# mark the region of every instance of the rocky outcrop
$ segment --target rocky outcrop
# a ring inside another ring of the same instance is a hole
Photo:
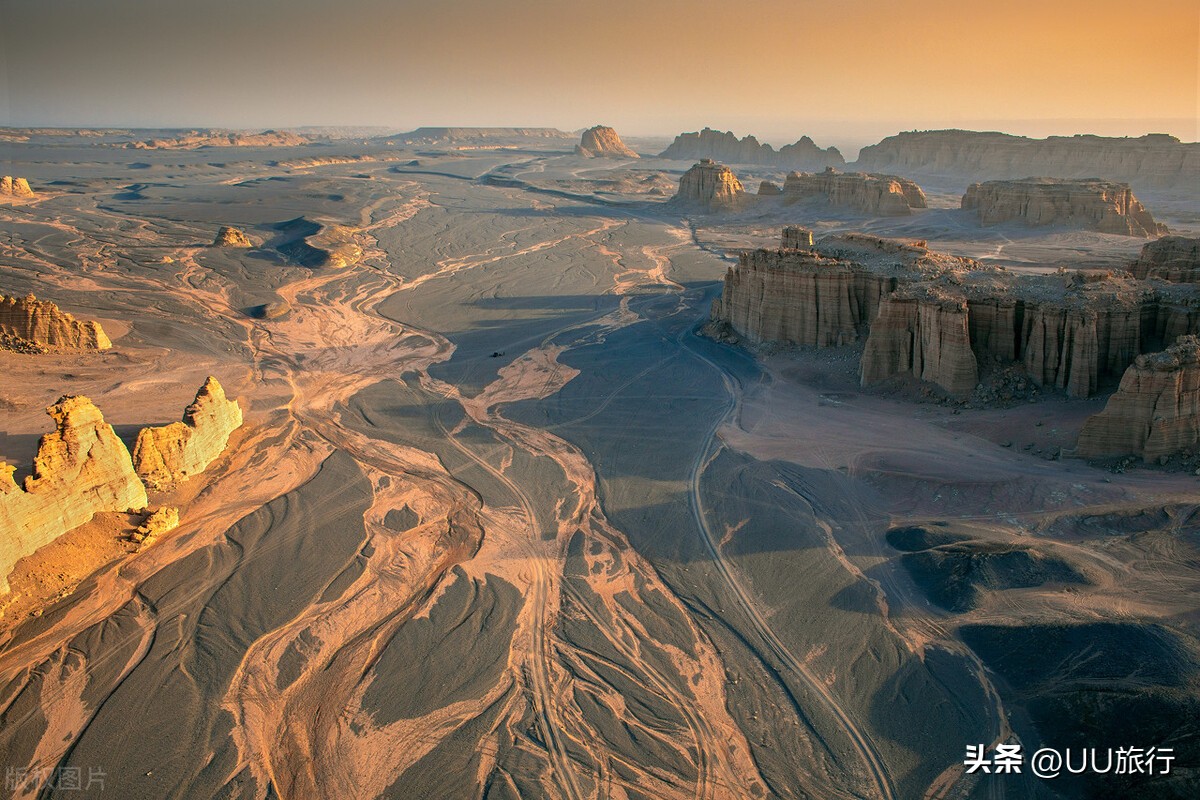
[[[7,176],[0,177],[0,196],[25,197],[32,197],[34,194],[26,178]]]
[[[14,467],[0,462],[0,546],[0,590],[7,591],[7,577],[16,561],[32,553],[64,533],[90,521],[96,513],[142,509],[148,504],[145,488],[134,471],[127,448],[88,398],[80,396],[62,398],[47,410],[57,426],[55,431],[42,437],[34,461],[32,474],[19,487],[13,480]]]
[[[1085,421],[1079,437],[1075,454],[1086,457],[1101,457],[1135,455],[1151,461],[1197,446],[1200,442],[1200,338],[1185,335],[1164,352],[1140,355],[1125,372],[1117,391],[1109,400],[1104,410]]]
[[[213,247],[251,248],[252,244],[250,240],[244,232],[237,228],[229,226],[224,226],[219,229],[213,243]]]
[[[70,314],[61,310],[52,302],[38,300],[32,295],[19,298],[0,295],[0,335],[28,342],[36,349],[73,350],[103,350],[113,345],[98,322],[77,320]]]
[[[973,211],[984,225],[1013,222],[1029,226],[1062,226],[1130,236],[1157,236],[1167,232],[1165,226],[1155,222],[1152,216],[1136,198],[1128,185],[1095,179],[1073,180],[1053,178],[1027,178],[1013,181],[990,181],[971,185],[961,200],[962,210]]]
[[[1115,138],[1086,135],[1033,139],[1000,133],[953,130],[903,132],[862,149],[855,165],[858,169],[894,172],[925,177],[964,177],[974,181],[1021,178],[1032,173],[1070,178],[1101,177],[1108,180],[1132,182],[1137,187],[1193,187],[1200,183],[1200,143],[1183,144],[1173,136],[1155,134],[1134,138]]]
[[[204,147],[294,147],[311,143],[308,138],[285,131],[266,130],[261,132],[227,131],[205,130],[207,131],[189,131],[178,136],[167,138],[150,139],[127,143],[124,147],[132,149],[176,149],[189,150]]]
[[[1116,381],[1139,354],[1154,351],[1181,335],[1200,333],[1200,286],[1139,281],[1123,273],[1020,274],[928,250],[923,241],[897,241],[857,234],[824,237],[810,249],[759,250],[742,254],[737,265],[727,272],[723,294],[713,305],[712,318],[744,340],[822,347],[865,341],[860,380],[867,386],[899,375],[912,375],[959,397],[974,390],[986,370],[1019,365],[1034,385],[1060,389],[1075,397],[1091,397],[1107,383]]]
[[[604,126],[596,126],[583,132],[580,144],[576,146],[575,154],[590,157],[639,158],[638,154],[633,151],[626,146],[613,128]]]
[[[161,507],[145,517],[142,523],[130,536],[130,540],[138,544],[140,550],[152,544],[161,535],[177,528],[180,521],[178,508],[172,507]]]
[[[299,217],[276,226],[284,235],[284,241],[278,245],[279,251],[303,266],[313,268],[343,268],[358,263],[364,252],[355,239],[356,230],[347,226],[311,220],[305,217]]]
[[[840,167],[845,165],[845,160],[835,147],[820,148],[806,135],[793,144],[784,146],[777,152],[770,144],[761,144],[753,135],[739,139],[731,132],[721,132],[706,128],[699,132],[681,133],[659,157],[669,159],[688,160],[707,159],[736,164],[751,164],[803,170],[820,170],[830,166]]]
[[[1135,277],[1142,279],[1155,278],[1173,282],[1192,283],[1200,283],[1200,238],[1191,238],[1179,236],[1165,236],[1143,246],[1139,258],[1131,265],[1130,270]]]
[[[902,216],[910,214],[913,209],[926,208],[926,198],[920,187],[911,181],[896,176],[859,173],[842,173],[830,167],[820,173],[790,173],[785,180],[783,192],[785,202],[800,202],[818,198],[831,205],[855,209],[864,213],[879,216]]]
[[[782,188],[774,182],[763,180],[760,183],[757,193],[760,196],[777,196],[782,194]]]
[[[708,159],[703,159],[684,174],[680,180],[679,188],[672,201],[680,205],[701,208],[708,211],[725,211],[738,209],[743,203],[745,192],[742,184],[728,167]]]
[[[231,433],[242,425],[242,412],[236,400],[228,400],[220,383],[210,375],[201,387],[194,400],[186,409],[182,421],[161,427],[141,429],[137,438],[133,454],[133,464],[136,472],[150,489],[161,489],[200,473],[224,451]]]
[[[787,226],[783,228],[781,238],[781,249],[810,249],[814,242],[812,230],[797,226]]]

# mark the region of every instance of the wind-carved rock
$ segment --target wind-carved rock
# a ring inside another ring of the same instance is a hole
[[[1130,270],[1134,276],[1140,279],[1155,278],[1173,282],[1188,283],[1200,283],[1200,238],[1191,238],[1180,236],[1165,236],[1144,245],[1138,259],[1131,265]]]
[[[975,212],[982,224],[986,225],[1009,222],[1030,226],[1063,226],[1123,235],[1149,237],[1167,233],[1166,227],[1155,220],[1133,193],[1128,184],[1092,179],[1026,178],[1021,180],[995,181],[971,184],[961,201],[961,209]]]
[[[580,144],[576,146],[575,154],[587,157],[602,157],[639,158],[638,154],[627,147],[613,128],[599,125],[585,131],[582,135]]]
[[[705,158],[688,170],[681,178],[678,190],[672,201],[681,205],[700,207],[709,211],[723,211],[736,210],[741,207],[746,196],[743,186],[734,173],[726,166]]]
[[[781,249],[809,249],[814,245],[813,231],[799,226],[787,226],[783,228],[781,238]]]
[[[231,433],[243,424],[242,412],[236,400],[228,400],[220,383],[210,375],[201,387],[194,400],[184,412],[183,420],[166,426],[145,428],[140,431],[134,447],[133,464],[136,472],[150,489],[161,489],[200,473],[224,451]]]
[[[240,229],[230,226],[224,226],[218,231],[212,246],[217,247],[249,248],[253,246],[247,235]]]
[[[861,365],[861,381],[866,386],[896,374],[909,373],[918,378],[938,385],[950,394],[958,396],[970,393],[978,383],[978,364],[971,345],[967,302],[962,298],[944,295],[926,288],[903,287],[884,299],[873,322]]]
[[[0,591],[8,592],[7,577],[16,561],[32,553],[64,533],[88,522],[98,512],[120,512],[144,508],[148,504],[145,488],[134,471],[128,450],[89,399],[81,396],[66,396],[46,410],[56,424],[55,431],[41,437],[31,474],[20,487],[13,480],[14,467],[0,462],[0,545]]]
[[[1081,430],[1076,450],[1078,456],[1093,457],[1137,455],[1149,462],[1200,445],[1200,340],[1195,336],[1184,336],[1163,352],[1140,355],[1126,371],[1115,394],[1110,398],[1104,410],[1088,419]]]
[[[35,195],[26,178],[7,176],[2,176],[0,179],[0,196],[25,197],[31,197]]]
[[[775,151],[771,145],[760,143],[753,135],[739,139],[731,132],[722,132],[706,128],[699,132],[681,133],[659,157],[670,159],[686,160],[707,159],[735,164],[749,164],[773,166],[791,169],[818,170],[831,166],[840,167],[845,165],[845,160],[836,147],[820,148],[806,135],[792,145],[786,145]]]
[[[782,194],[782,188],[774,182],[763,180],[760,183],[757,193],[760,196],[777,196]]]
[[[783,189],[785,202],[799,202],[817,198],[823,199],[830,205],[851,208],[868,214],[882,216],[902,216],[910,214],[913,209],[926,208],[926,198],[921,188],[914,182],[897,176],[860,173],[842,173],[831,167],[820,173],[791,173],[786,177]]]
[[[31,343],[37,347],[61,350],[103,350],[113,345],[98,322],[77,320],[70,314],[61,310],[54,302],[39,301],[31,294],[21,298],[0,295],[0,333]]]

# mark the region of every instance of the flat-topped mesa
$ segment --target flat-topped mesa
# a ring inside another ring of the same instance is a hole
[[[746,196],[743,186],[734,173],[726,166],[705,158],[693,166],[681,177],[678,191],[671,201],[680,205],[699,207],[709,211],[720,211],[735,210],[741,207]]]
[[[814,243],[813,232],[809,229],[797,226],[785,226],[782,231],[781,238],[781,249],[811,249]]]
[[[76,320],[71,314],[63,311],[53,302],[38,300],[31,294],[21,298],[0,295],[0,333],[30,343],[36,347],[68,351],[91,351],[111,348],[112,344],[99,323],[94,321]]]
[[[970,185],[961,201],[961,209],[975,212],[983,225],[1013,222],[1028,226],[1063,226],[1115,234],[1146,237],[1162,235],[1167,232],[1165,226],[1155,222],[1152,216],[1134,195],[1128,184],[1094,179],[1066,179],[1041,177],[978,183]]]
[[[792,169],[819,170],[831,166],[842,167],[846,161],[835,147],[821,149],[807,136],[776,151],[768,144],[762,144],[753,136],[747,136],[739,140],[732,132],[721,132],[706,128],[699,132],[681,133],[659,157],[668,159],[693,160],[705,158],[728,163],[774,166]]]
[[[243,424],[242,412],[236,400],[228,400],[220,383],[210,375],[201,387],[194,400],[185,410],[183,420],[166,426],[145,428],[140,431],[133,451],[133,464],[136,472],[150,489],[162,489],[200,473],[224,451],[231,433]]]
[[[580,156],[591,157],[639,158],[639,155],[630,149],[624,144],[615,130],[610,127],[598,125],[583,132],[580,144],[576,146],[575,153]]]
[[[785,202],[798,202],[820,197],[830,205],[855,209],[868,214],[882,216],[902,216],[910,214],[913,209],[926,208],[926,198],[920,187],[912,181],[895,176],[860,173],[842,173],[831,167],[820,173],[791,173],[786,177],[783,189]]]
[[[1191,238],[1180,236],[1164,236],[1143,246],[1138,259],[1131,265],[1130,270],[1134,276],[1140,279],[1155,278],[1172,282],[1189,283],[1200,283],[1200,238]]]
[[[1183,336],[1163,352],[1140,355],[1124,373],[1117,391],[1109,400],[1103,411],[1089,418],[1080,433],[1075,454],[1085,457],[1141,456],[1149,462],[1200,445],[1200,340],[1195,336]]]
[[[219,230],[213,242],[212,247],[249,248],[253,246],[247,235],[240,229],[230,226],[223,226]]]
[[[954,130],[904,132],[862,149],[855,166],[860,169],[876,171],[894,171],[917,176],[961,176],[976,180],[1020,178],[1031,173],[1072,178],[1099,176],[1112,180],[1129,181],[1138,187],[1167,186],[1193,187],[1200,182],[1200,143],[1185,144],[1170,135],[1153,134],[1136,138],[1101,137],[1092,135],[1056,136],[1045,139],[1033,139],[1001,133]]]
[[[35,195],[26,178],[7,176],[0,177],[0,196],[25,197],[31,197]]]
[[[0,591],[8,592],[7,578],[16,562],[70,530],[88,522],[98,512],[120,512],[144,508],[148,504],[145,488],[134,471],[128,450],[90,399],[80,396],[66,396],[46,410],[56,424],[55,431],[41,437],[31,473],[20,487],[13,480],[14,467],[0,462],[0,549]]]

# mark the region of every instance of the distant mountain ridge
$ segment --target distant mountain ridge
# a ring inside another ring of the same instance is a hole
[[[782,147],[777,151],[769,144],[761,143],[752,134],[739,139],[731,132],[721,132],[706,127],[702,131],[679,134],[668,148],[658,157],[681,160],[697,160],[705,158],[724,163],[765,165],[807,171],[819,171],[829,167],[845,167],[846,161],[836,147],[820,148],[806,135],[793,144]]]

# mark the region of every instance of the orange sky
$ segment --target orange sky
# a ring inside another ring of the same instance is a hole
[[[570,130],[603,121],[628,134],[671,134],[711,124],[783,143],[808,132],[820,142],[919,127],[996,127],[1034,135],[1088,131],[1111,133],[1167,132],[1196,140],[1200,1],[1012,0],[1001,2],[930,0],[743,0],[739,2],[633,0],[513,2],[498,0],[347,0],[338,4],[305,0],[105,0],[0,0],[0,123],[276,126],[319,124],[438,125],[548,125]]]

